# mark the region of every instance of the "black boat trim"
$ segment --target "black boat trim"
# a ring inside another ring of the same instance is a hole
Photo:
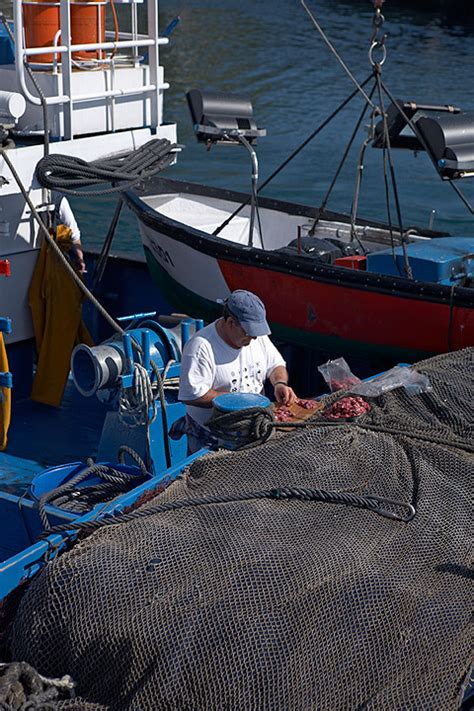
[[[290,259],[277,251],[267,252],[257,248],[234,244],[186,225],[176,220],[164,216],[145,203],[141,198],[153,195],[175,193],[184,193],[214,198],[240,203],[247,199],[247,195],[226,189],[166,179],[160,177],[147,186],[146,191],[129,191],[123,195],[129,207],[143,224],[204,254],[231,262],[254,266],[307,279],[350,288],[363,289],[404,298],[416,299],[460,307],[474,307],[474,289],[457,286],[452,294],[452,287],[429,282],[413,281],[404,278],[322,264],[310,266],[306,259],[296,256]],[[269,198],[259,198],[260,207],[288,214],[313,218],[319,215],[319,209]],[[326,220],[350,224],[350,216],[326,211],[319,216]],[[443,237],[449,234],[427,230],[418,230],[418,234],[429,237]],[[364,224],[369,227],[388,229],[387,224],[371,220],[364,220]]]

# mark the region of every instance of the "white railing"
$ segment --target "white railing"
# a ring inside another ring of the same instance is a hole
[[[52,54],[57,67],[57,55],[61,58],[62,95],[46,96],[45,100],[48,106],[64,105],[64,139],[74,138],[73,121],[74,104],[86,101],[98,101],[128,95],[146,95],[150,97],[151,126],[157,127],[162,123],[159,108],[159,93],[169,87],[168,83],[159,83],[159,46],[168,44],[168,38],[158,38],[158,0],[147,0],[148,38],[137,34],[131,39],[82,44],[71,44],[70,0],[60,0],[60,27],[55,37],[66,37],[68,41],[60,45],[25,48],[24,43],[24,30],[22,0],[14,0],[15,64],[21,90],[26,100],[37,107],[42,105],[41,99],[30,92],[27,85],[24,64],[27,58],[43,54]],[[149,83],[132,88],[122,89],[117,88],[104,91],[72,95],[72,81],[73,53],[80,51],[105,50],[118,50],[132,48],[136,51],[139,47],[148,47]]]

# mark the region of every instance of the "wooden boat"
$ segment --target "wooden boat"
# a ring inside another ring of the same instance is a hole
[[[141,191],[128,192],[126,202],[137,216],[146,257],[152,276],[174,308],[211,319],[221,310],[220,301],[236,288],[248,289],[258,294],[266,305],[274,336],[281,340],[330,352],[410,360],[474,344],[474,291],[472,287],[474,238],[455,237],[426,230],[410,229],[406,248],[414,279],[405,276],[402,249],[393,232],[395,259],[392,254],[389,225],[369,220],[359,221],[356,227],[357,239],[351,239],[350,216],[327,211],[323,215],[315,208],[267,198],[259,198],[263,242],[255,227],[252,247],[248,245],[250,206],[245,207],[216,237],[213,233],[248,196],[228,190],[159,178]],[[297,234],[316,221],[315,236]]]

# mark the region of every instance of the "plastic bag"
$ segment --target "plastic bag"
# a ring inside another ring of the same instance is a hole
[[[360,379],[352,373],[345,359],[341,357],[335,360],[330,360],[326,363],[318,367],[318,372],[319,370],[332,393],[342,389],[348,389],[362,382]]]
[[[399,387],[404,387],[409,394],[415,395],[431,391],[432,389],[428,376],[424,375],[409,367],[398,365],[388,371],[367,381],[362,382],[350,388],[350,392],[354,394],[366,397],[374,397]]]

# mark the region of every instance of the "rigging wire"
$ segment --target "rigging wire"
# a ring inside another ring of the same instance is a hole
[[[301,4],[309,16],[321,37],[342,67],[344,71],[355,85],[357,87],[357,91],[361,93],[365,100],[371,107],[374,111],[377,111],[377,107],[372,101],[363,89],[363,85],[358,82],[333,45],[322,28],[317,21],[314,15],[310,10],[304,0],[300,0]]]
[[[314,220],[313,225],[308,234],[314,236],[316,229],[318,223],[325,210],[333,189],[339,177],[341,171],[345,163],[358,131],[366,113],[369,104],[365,104],[353,131],[331,183],[322,201],[318,210],[318,214]],[[375,82],[369,94],[370,98],[372,98],[376,88]]]
[[[335,117],[358,93],[358,89],[355,89],[344,101],[340,103],[338,107],[317,126],[312,132],[264,181],[257,190],[257,194],[261,192],[315,137],[332,121]],[[238,208],[213,231],[213,236],[217,236],[231,221],[235,217],[248,205],[251,200],[251,195],[245,201],[240,204]],[[372,73],[362,82],[362,86],[366,85],[372,77]]]
[[[401,238],[401,244],[403,255],[404,267],[405,273],[408,279],[413,280],[413,274],[409,260],[406,245],[406,237],[404,232],[397,184],[392,156],[391,146],[386,113],[384,110],[382,89],[383,87],[379,71],[376,77],[378,86],[381,104],[382,118],[384,125],[384,130],[387,146],[388,161],[394,198]]]

